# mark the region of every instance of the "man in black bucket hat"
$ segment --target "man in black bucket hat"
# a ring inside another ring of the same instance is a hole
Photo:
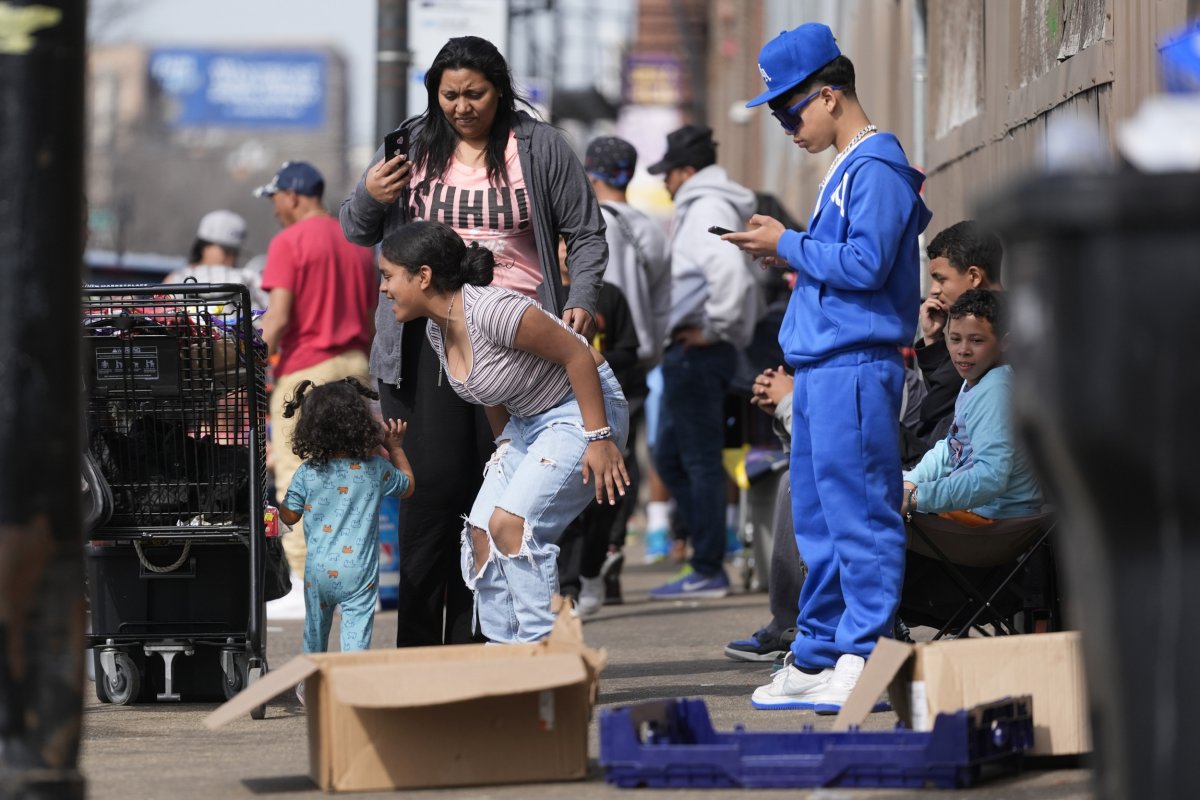
[[[716,163],[716,144],[712,137],[712,129],[706,126],[688,124],[668,134],[667,139],[667,150],[661,160],[651,165],[647,169],[650,174],[663,174],[682,167],[692,167],[698,170]],[[675,192],[668,186],[669,191]]]

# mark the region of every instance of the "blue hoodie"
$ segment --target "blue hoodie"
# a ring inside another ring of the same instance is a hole
[[[811,364],[843,352],[882,346],[907,346],[913,341],[920,302],[920,256],[918,238],[932,216],[918,195],[925,176],[910,166],[895,135],[879,132],[863,140],[836,169],[819,197],[807,233],[789,230],[780,239],[776,252],[797,271],[797,281],[778,337],[788,363],[794,367]]]

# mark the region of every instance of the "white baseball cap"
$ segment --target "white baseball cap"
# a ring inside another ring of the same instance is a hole
[[[243,217],[229,210],[217,210],[207,213],[201,220],[196,234],[199,239],[229,248],[240,250],[246,239],[246,223]]]

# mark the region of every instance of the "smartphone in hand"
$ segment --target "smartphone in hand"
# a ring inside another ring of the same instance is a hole
[[[727,234],[733,233],[734,232],[724,227],[716,226],[712,226],[708,228],[708,232],[715,235],[720,236]]]
[[[407,156],[408,143],[405,131],[398,130],[386,134],[384,140],[384,161],[390,161],[398,155]]]

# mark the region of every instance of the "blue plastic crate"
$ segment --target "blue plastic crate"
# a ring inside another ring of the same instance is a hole
[[[400,562],[399,553],[400,499],[392,496],[385,496],[382,500],[379,515],[379,564],[380,574],[379,597],[381,606],[386,609],[395,609],[398,603],[399,567]]]
[[[1032,699],[1025,695],[938,716],[931,732],[916,732],[900,727],[890,731],[817,732],[807,725],[801,732],[748,732],[740,725],[733,732],[719,733],[713,729],[704,700],[680,699],[602,710],[600,720],[600,760],[608,782],[622,788],[766,788],[845,787],[955,788],[977,783],[984,771],[1000,773],[1019,770],[1024,752],[1033,746]]]

